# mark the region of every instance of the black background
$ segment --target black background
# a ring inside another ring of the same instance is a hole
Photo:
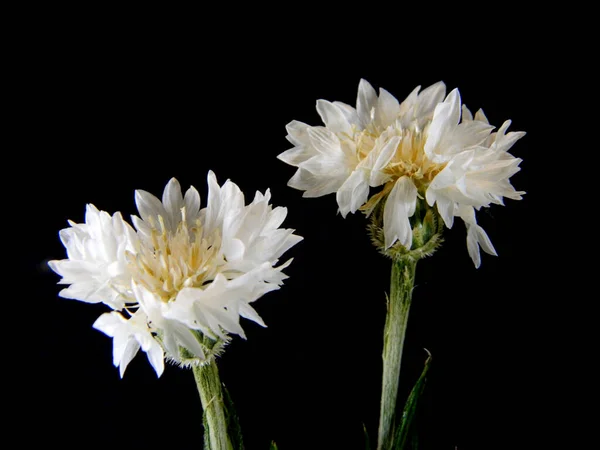
[[[14,93],[17,99],[10,118],[17,138],[11,149],[23,199],[12,232],[25,229],[16,256],[22,281],[9,296],[20,299],[15,319],[17,344],[27,355],[11,355],[11,368],[25,387],[16,414],[30,428],[20,436],[24,444],[58,444],[65,447],[86,448],[101,444],[134,448],[201,448],[201,409],[191,372],[169,365],[159,380],[142,352],[132,361],[122,381],[112,363],[112,340],[90,326],[106,308],[58,298],[58,276],[47,269],[46,261],[66,256],[57,234],[69,219],[81,222],[86,202],[110,212],[135,213],[133,190],[140,188],[158,195],[172,176],[184,186],[195,185],[205,200],[207,170],[214,170],[221,184],[229,177],[251,198],[256,190],[272,189],[272,204],[289,207],[285,225],[306,238],[287,254],[295,258],[284,286],[254,304],[269,328],[243,322],[249,340],[235,339],[219,362],[221,376],[236,404],[248,450],[263,449],[274,439],[281,449],[364,449],[362,424],[375,439],[380,388],[382,331],[390,264],[372,248],[365,231],[366,220],[359,213],[342,220],[333,195],[311,200],[285,185],[295,170],[275,158],[289,147],[284,126],[293,119],[318,125],[315,101],[320,98],[354,104],[360,77],[402,99],[416,86],[443,80],[450,91],[456,86],[472,112],[482,107],[494,126],[512,118],[511,130],[529,132],[511,151],[524,162],[512,181],[516,188],[528,192],[523,201],[494,206],[478,215],[500,257],[482,256],[482,267],[476,271],[467,253],[463,224],[445,232],[445,243],[433,257],[419,263],[401,381],[401,395],[405,395],[421,369],[427,347],[434,360],[420,421],[423,449],[535,448],[540,433],[535,418],[550,402],[543,364],[554,343],[546,331],[549,298],[539,288],[554,275],[539,268],[548,261],[541,248],[551,231],[540,225],[549,163],[540,141],[545,132],[539,119],[551,106],[544,104],[549,42],[524,17],[460,23],[443,18],[437,23],[390,19],[403,11],[379,10],[375,16],[291,22],[287,13],[277,21],[255,20],[265,9],[258,10],[168,15],[82,13],[76,21],[59,11],[37,11],[20,35],[25,50],[16,52]]]

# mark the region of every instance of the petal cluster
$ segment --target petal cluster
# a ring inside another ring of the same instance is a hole
[[[503,204],[503,198],[520,199],[523,193],[515,190],[508,180],[519,170],[520,159],[507,152],[525,132],[506,132],[511,122],[507,120],[495,133],[481,109],[474,115],[463,105],[457,88],[447,94],[444,83],[439,82],[421,91],[419,86],[401,103],[383,88],[378,93],[366,80],[361,80],[355,107],[339,102],[317,101],[317,110],[325,126],[312,126],[296,121],[287,124],[288,140],[295,146],[277,157],[298,169],[287,185],[303,191],[306,198],[335,193],[340,213],[344,216],[361,209],[369,215],[380,200],[385,199],[383,222],[386,248],[399,243],[410,250],[412,243],[412,227],[410,221],[415,212],[417,201],[425,201],[429,207],[435,207],[447,227],[451,229],[455,217],[460,217],[466,223],[468,251],[477,267],[480,263],[479,247],[491,254],[496,254],[484,230],[476,222],[475,211],[493,204]],[[370,189],[382,187],[380,191],[371,196]]]
[[[165,358],[182,363],[204,361],[208,356],[199,339],[202,335],[226,342],[233,333],[245,338],[239,319],[243,317],[266,326],[251,304],[266,293],[280,288],[286,276],[282,271],[292,260],[279,265],[279,257],[302,239],[290,229],[279,228],[287,214],[286,208],[271,206],[269,189],[264,193],[257,192],[252,202],[247,205],[240,187],[228,180],[220,187],[213,172],[208,173],[208,205],[202,209],[199,192],[191,186],[184,195],[177,180],[172,178],[165,188],[161,199],[140,189],[134,194],[139,216],[132,216],[133,227],[118,212],[112,216],[90,204],[86,207],[85,223],[69,222],[70,228],[61,230],[60,237],[67,251],[67,259],[52,261],[48,265],[63,278],[58,283],[70,285],[60,292],[59,296],[91,303],[106,303],[113,311],[100,316],[93,326],[113,338],[113,363],[120,368],[121,377],[128,364],[141,348],[146,353],[151,364],[159,376],[163,373]]]

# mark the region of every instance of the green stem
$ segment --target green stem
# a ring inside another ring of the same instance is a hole
[[[212,450],[232,450],[232,446],[227,431],[227,427],[221,382],[220,380],[215,358],[211,358],[210,363],[200,366],[194,366],[193,371],[205,416],[205,448]]]
[[[380,416],[377,450],[391,450],[393,442],[393,422],[396,406],[402,355],[414,283],[417,260],[408,257],[394,260],[392,266],[390,294],[384,332],[382,393],[381,397]]]

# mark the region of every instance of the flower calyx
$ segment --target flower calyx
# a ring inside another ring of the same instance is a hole
[[[432,255],[439,247],[443,241],[442,233],[444,228],[444,223],[435,206],[433,207],[429,206],[425,200],[421,198],[417,199],[414,216],[410,217],[410,222],[412,229],[412,245],[408,248],[397,241],[391,247],[386,247],[385,242],[385,234],[383,225],[384,207],[388,196],[385,196],[372,211],[367,228],[370,237],[373,244],[381,254],[396,261],[409,259],[415,261],[419,260]]]

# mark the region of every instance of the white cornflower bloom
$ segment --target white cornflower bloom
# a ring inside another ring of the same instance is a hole
[[[360,80],[356,108],[340,102],[317,101],[317,110],[326,126],[310,126],[294,120],[287,125],[288,139],[294,146],[277,157],[298,169],[287,185],[304,191],[304,197],[316,197],[335,192],[339,210],[343,217],[360,209],[369,215],[380,200],[386,198],[383,216],[383,226],[386,249],[398,242],[407,249],[411,249],[413,236],[410,219],[415,213],[417,202],[425,199],[430,208],[435,205],[446,226],[451,229],[455,215],[462,218],[468,229],[468,250],[476,266],[480,265],[479,246],[489,254],[496,254],[485,232],[476,222],[474,211],[494,203],[503,205],[503,197],[519,200],[523,192],[515,191],[508,179],[519,170],[520,159],[507,152],[525,132],[506,132],[511,122],[507,120],[495,134],[481,109],[475,116],[463,105],[461,119],[461,101],[457,88],[445,96],[445,84],[439,82],[420,92],[419,86],[401,103],[386,90],[380,88],[379,97],[368,81]],[[370,187],[382,186],[382,190],[369,198]]]
[[[279,288],[286,276],[282,271],[292,260],[277,266],[280,256],[302,239],[290,229],[279,228],[287,214],[287,208],[270,206],[270,190],[263,194],[257,192],[252,203],[246,205],[243,194],[237,185],[228,180],[220,187],[213,172],[208,172],[208,205],[200,210],[200,196],[193,186],[183,196],[177,179],[171,179],[164,190],[162,201],[145,191],[136,191],[135,198],[140,217],[132,216],[135,229],[117,213],[112,216],[90,204],[86,208],[85,224],[70,223],[70,227],[60,231],[60,237],[67,251],[68,259],[52,261],[48,265],[63,278],[59,283],[71,285],[60,292],[61,297],[92,303],[104,303],[114,310],[99,317],[93,326],[113,338],[113,361],[122,376],[128,364],[141,347],[159,377],[164,369],[164,358],[183,364],[200,364],[209,356],[199,339],[203,335],[215,340],[228,341],[230,333],[245,337],[239,322],[240,316],[266,326],[250,304],[266,293]]]

